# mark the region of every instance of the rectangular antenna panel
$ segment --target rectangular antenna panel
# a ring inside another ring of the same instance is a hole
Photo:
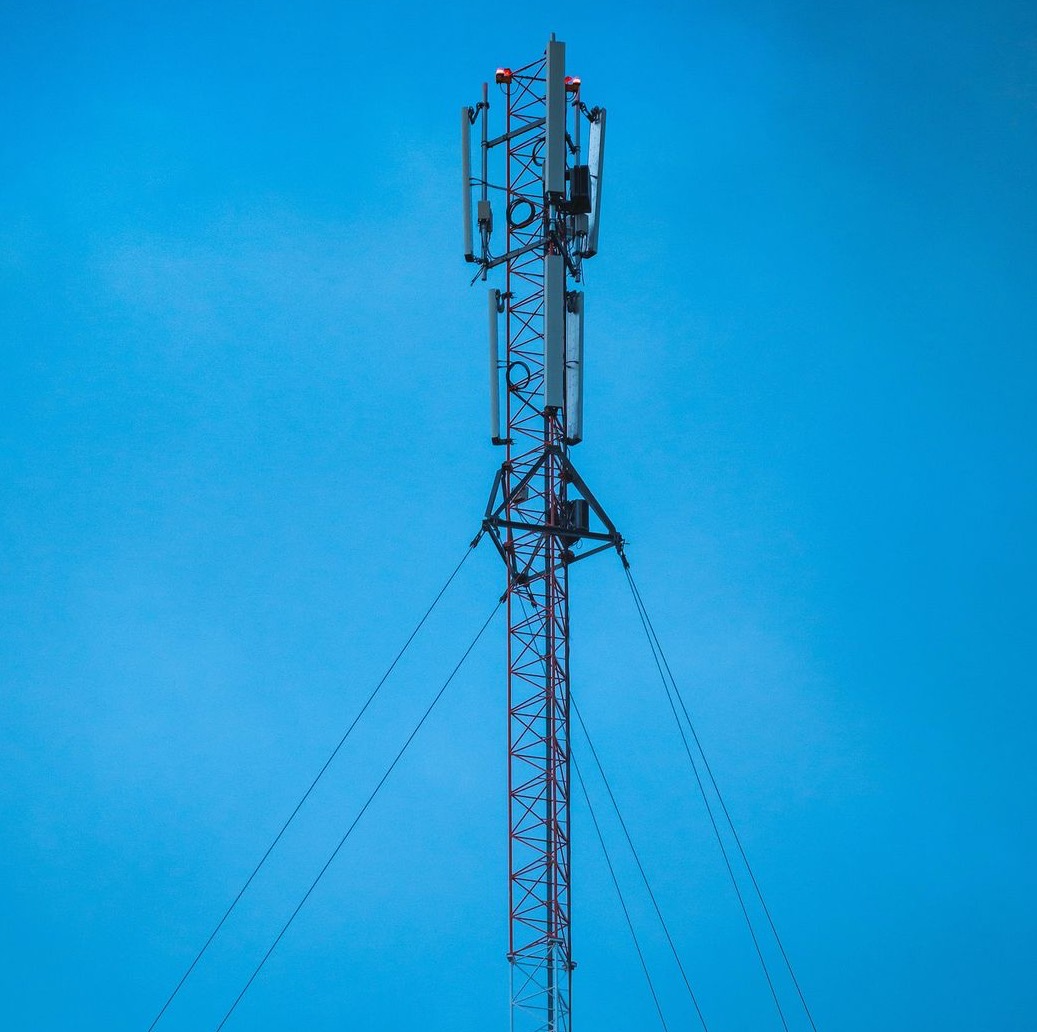
[[[556,253],[544,255],[544,407],[559,409],[564,405],[565,332],[565,269],[563,255]]]
[[[570,297],[570,302],[566,311],[566,403],[565,408],[566,434],[567,442],[574,445],[581,442],[583,437],[583,385],[584,363],[584,292],[574,292]]]
[[[565,185],[566,105],[565,74],[564,70],[565,54],[565,43],[556,41],[548,41],[546,53],[546,137],[544,167],[544,188],[546,193],[559,195],[564,201]]]
[[[499,328],[498,307],[500,294],[497,289],[491,288],[488,293],[489,307],[489,349],[490,371],[490,426],[491,440],[496,444],[502,441],[500,411],[500,385]]]
[[[463,193],[464,247],[464,256],[467,261],[474,261],[472,213],[471,160],[471,125],[468,107],[462,107],[461,112],[462,179]]]
[[[588,162],[590,173],[591,210],[588,217],[588,231],[583,257],[590,258],[597,254],[598,246],[605,137],[606,112],[603,108],[598,110],[596,119],[590,124],[588,147]]]

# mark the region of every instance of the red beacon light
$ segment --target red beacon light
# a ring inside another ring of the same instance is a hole
[[[513,78],[513,71],[509,68],[499,68],[496,70],[495,81],[499,84],[508,84],[512,82]]]
[[[579,77],[569,76],[565,76],[565,88],[568,93],[578,93],[581,85],[581,80]]]

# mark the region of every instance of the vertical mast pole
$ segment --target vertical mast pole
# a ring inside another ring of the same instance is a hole
[[[507,86],[507,253],[506,292],[508,411],[506,476],[506,520],[539,530],[507,529],[506,549],[513,563],[508,592],[509,644],[509,808],[510,960],[512,967],[512,1019],[514,1032],[569,1032],[571,976],[569,872],[568,576],[556,530],[563,518],[566,491],[559,454],[566,454],[563,383],[566,268],[561,245],[566,230],[559,206],[565,198],[566,105],[564,74],[564,44],[550,41],[544,59],[512,73]]]
[[[623,538],[572,465],[568,448],[582,440],[583,292],[569,287],[582,281],[582,262],[595,252],[605,110],[588,110],[581,101],[579,79],[565,77],[565,45],[552,36],[542,56],[523,68],[498,68],[495,79],[505,99],[505,133],[490,139],[487,129],[488,95],[485,85],[479,108],[465,108],[462,121],[466,259],[479,264],[476,280],[503,264],[506,289],[490,292],[491,440],[507,449],[482,523],[507,567],[509,948],[512,1032],[571,1032],[570,816],[569,565],[612,547],[623,557]],[[481,256],[471,255],[469,130],[479,109],[483,115],[479,213]],[[489,195],[488,154],[499,145],[505,150],[504,204],[497,221],[505,230],[503,251],[489,247],[494,222]],[[580,117],[588,119],[590,165],[580,165]],[[498,314],[503,314],[504,361],[500,363]]]

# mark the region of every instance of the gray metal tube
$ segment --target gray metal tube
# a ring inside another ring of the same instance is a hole
[[[481,151],[481,177],[482,181],[481,198],[485,202],[488,198],[488,110],[489,106],[488,97],[488,83],[482,83],[482,90]]]
[[[488,191],[488,110],[489,106],[488,97],[488,84],[484,82],[482,86],[481,153],[481,190],[478,217],[480,235],[481,259],[484,263],[488,257],[490,236],[492,232],[492,221],[489,210]],[[487,279],[485,266],[483,272],[483,280]]]

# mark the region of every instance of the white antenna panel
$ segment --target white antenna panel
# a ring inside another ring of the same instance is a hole
[[[563,255],[549,252],[544,259],[544,403],[546,408],[561,409],[564,403],[565,327],[565,268]]]
[[[464,228],[464,256],[466,261],[474,262],[472,211],[471,156],[471,132],[470,109],[462,106],[461,113],[462,180],[463,194],[462,200]]]
[[[592,257],[597,253],[598,245],[605,138],[606,112],[604,108],[600,108],[589,127],[588,158],[590,178],[591,210],[588,217],[587,237],[583,254],[584,259]]]
[[[500,291],[491,287],[488,293],[489,336],[490,388],[490,435],[494,444],[502,443],[500,407],[501,371],[499,348],[499,307]]]
[[[548,42],[546,53],[546,141],[544,163],[544,189],[551,200],[551,194],[564,200],[565,188],[566,117],[565,54],[565,44],[554,40]]]
[[[582,442],[583,412],[584,336],[584,292],[570,293],[566,313],[566,403],[565,408],[566,434],[567,442],[573,445]]]

